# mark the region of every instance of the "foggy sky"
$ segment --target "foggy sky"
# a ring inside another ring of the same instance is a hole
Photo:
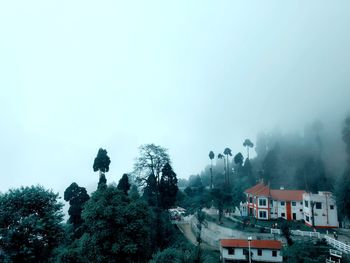
[[[199,173],[209,162],[208,153],[212,149],[216,154],[229,146],[234,153],[244,150],[242,143],[246,137],[255,142],[257,132],[278,127],[283,131],[301,131],[306,123],[319,119],[324,122],[325,129],[340,130],[340,123],[349,111],[350,85],[350,1],[114,1],[24,1],[20,3],[13,1],[1,1],[0,6],[0,164],[2,168],[0,191],[23,185],[40,184],[61,192],[74,181],[82,186],[95,188],[99,177],[93,172],[92,165],[99,147],[106,148],[112,161],[107,178],[108,182],[118,181],[123,173],[132,171],[140,144],[153,143],[168,147],[175,171],[180,178]]]

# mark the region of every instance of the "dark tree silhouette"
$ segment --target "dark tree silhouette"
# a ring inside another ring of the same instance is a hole
[[[226,154],[226,182],[229,186],[230,182],[229,175],[230,174],[229,165],[229,156],[232,156],[232,152],[230,148],[225,148],[224,153],[225,156]]]
[[[127,174],[123,174],[122,178],[119,181],[117,188],[118,189],[122,191],[126,194],[128,194],[128,192],[131,186],[129,182],[128,176]]]
[[[244,157],[243,156],[240,152],[238,153],[234,156],[234,163],[237,165],[242,166],[243,164]]]
[[[175,203],[178,190],[177,184],[177,180],[176,175],[169,163],[168,163],[163,167],[162,172],[162,174],[159,187],[160,197],[160,201],[163,209],[168,209],[172,207]]]
[[[88,195],[86,190],[84,187],[80,187],[77,183],[74,182],[65,190],[64,195],[64,200],[68,202],[69,202],[70,206],[68,213],[70,217],[68,221],[68,222],[72,224],[74,229],[76,229],[81,226],[83,222],[81,216],[81,215],[85,202],[89,200],[89,195]]]
[[[104,149],[100,148],[96,157],[94,161],[93,168],[94,172],[100,171],[99,172],[100,176],[98,185],[98,189],[105,189],[107,181],[105,177],[105,173],[109,171],[109,166],[111,162],[109,156],[108,158],[107,151]]]
[[[210,173],[211,173],[210,189],[212,189],[213,185],[213,175],[212,171],[213,173],[212,169],[213,171],[212,166],[212,162],[215,157],[215,155],[213,151],[210,151],[209,153],[209,157],[211,161]]]
[[[249,160],[249,148],[255,147],[254,146],[254,144],[249,140],[251,139],[247,139],[243,142],[243,146],[246,147],[247,151],[247,157]]]

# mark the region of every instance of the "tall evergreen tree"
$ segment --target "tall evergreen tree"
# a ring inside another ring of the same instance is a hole
[[[159,187],[161,205],[163,209],[168,209],[174,205],[175,203],[178,190],[177,183],[177,178],[175,173],[169,163],[165,164],[165,165],[162,170],[162,174]]]
[[[65,190],[64,195],[64,200],[70,203],[70,207],[68,211],[69,217],[70,215],[68,222],[72,224],[75,230],[76,229],[83,223],[81,216],[81,215],[85,202],[89,200],[89,195],[88,195],[86,190],[84,187],[80,187],[74,182]]]
[[[151,174],[147,179],[145,189],[144,187],[143,197],[148,203],[149,205],[153,207],[157,205],[157,185],[156,178],[154,174]]]
[[[100,177],[99,180],[98,185],[98,189],[105,189],[107,186],[107,180],[105,176],[105,173],[109,171],[109,166],[111,162],[106,150],[101,148],[100,148],[96,157],[94,160],[93,168],[94,172],[100,171],[99,172]]]
[[[128,192],[131,186],[129,182],[128,176],[127,174],[123,174],[122,178],[119,181],[117,188],[118,189],[122,191],[126,194],[128,194]]]

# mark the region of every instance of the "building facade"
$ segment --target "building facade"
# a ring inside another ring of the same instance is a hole
[[[281,253],[282,243],[276,240],[253,240],[249,241],[245,239],[221,239],[220,242],[220,258],[223,263],[240,262],[249,262],[249,246],[251,254],[250,252],[252,262],[282,262],[283,260]]]
[[[283,218],[287,220],[304,220],[306,224],[310,226],[331,228],[332,227],[339,227],[336,205],[333,195],[329,192],[320,192],[316,194],[307,193],[303,190],[286,190],[282,188],[277,190],[273,189],[263,183],[259,183],[245,191],[247,199],[246,203],[242,203],[240,208],[242,216],[252,216],[261,220],[268,220],[280,218]]]

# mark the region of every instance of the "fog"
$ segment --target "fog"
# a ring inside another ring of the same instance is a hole
[[[174,170],[181,179],[199,173],[209,162],[208,154],[211,149],[217,154],[229,146],[234,153],[244,152],[243,141],[248,137],[255,143],[258,133],[279,130],[282,134],[295,133],[303,134],[305,126],[319,119],[323,124],[323,132],[331,143],[337,162],[341,166],[343,151],[341,137],[342,121],[349,112],[350,84],[350,1],[262,1],[240,2],[226,1],[206,3],[199,1],[178,1],[170,3],[153,1],[140,1],[89,3],[85,1],[33,1],[19,4],[4,1],[0,6],[0,147],[0,164],[2,168],[0,191],[23,185],[40,184],[61,192],[74,181],[93,190],[99,178],[91,168],[99,147],[106,148],[111,159],[110,171],[106,174],[108,182],[118,181],[124,173],[131,172],[140,144],[153,143],[168,148]]]

